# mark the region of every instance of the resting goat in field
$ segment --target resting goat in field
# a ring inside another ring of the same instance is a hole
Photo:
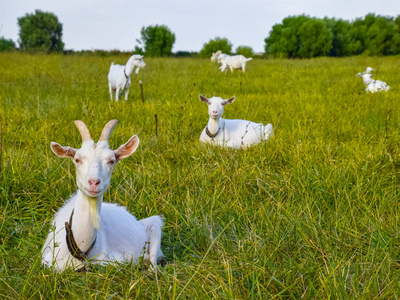
[[[390,88],[391,87],[387,85],[386,82],[381,81],[372,79],[372,77],[375,75],[371,74],[365,74],[357,73],[356,76],[362,78],[364,83],[366,87],[366,92],[374,93],[377,92],[384,91],[388,91]]]
[[[233,69],[241,69],[244,73],[245,71],[245,67],[247,62],[253,59],[251,58],[246,58],[245,56],[241,55],[236,55],[234,56],[226,56],[221,59],[221,62],[222,64],[220,68],[221,72],[225,72],[229,67],[232,73],[233,71]]]
[[[160,248],[163,219],[159,216],[153,216],[139,221],[123,207],[116,204],[103,203],[103,196],[110,184],[111,175],[114,167],[118,161],[129,156],[136,151],[140,140],[135,134],[124,144],[114,151],[109,149],[108,140],[110,135],[118,120],[112,120],[105,125],[97,144],[92,139],[90,133],[83,121],[74,121],[82,136],[82,147],[78,149],[62,146],[57,143],[51,142],[51,149],[57,156],[70,158],[74,161],[76,168],[76,180],[78,187],[78,191],[68,199],[55,215],[52,222],[53,228],[48,235],[42,250],[42,263],[48,267],[54,267],[55,270],[60,271],[70,267],[78,269],[89,263],[103,264],[125,261],[136,263],[140,257],[150,261],[151,267],[156,268],[157,260],[163,255]]]
[[[213,97],[209,99],[200,94],[199,96],[200,100],[208,104],[208,108],[209,120],[200,137],[200,141],[206,143],[222,146],[225,146],[235,148],[244,148],[261,142],[270,138],[273,133],[273,128],[270,123],[265,126],[261,123],[256,123],[245,120],[241,120],[223,119],[222,117],[224,110],[224,106],[234,102],[235,97],[225,100],[219,97]]]
[[[130,76],[136,66],[136,72],[134,73],[138,74],[141,67],[144,69],[146,65],[143,60],[143,56],[139,55],[132,55],[125,66],[119,65],[112,62],[110,68],[108,75],[109,89],[110,97],[111,101],[113,98],[113,92],[115,92],[116,101],[118,101],[120,92],[125,91],[125,100],[128,100],[129,89],[131,82]]]

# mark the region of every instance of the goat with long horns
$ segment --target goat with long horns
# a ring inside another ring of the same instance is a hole
[[[70,267],[77,269],[84,267],[89,263],[102,264],[124,261],[136,263],[141,257],[150,261],[151,267],[156,268],[157,262],[163,255],[161,249],[161,236],[163,221],[162,216],[153,216],[139,221],[123,207],[115,204],[103,203],[103,195],[109,187],[112,172],[115,165],[118,161],[129,156],[136,151],[140,139],[134,135],[116,150],[110,150],[108,143],[109,137],[118,120],[111,120],[105,126],[97,143],[94,142],[86,125],[81,121],[74,121],[82,137],[82,145],[80,149],[62,146],[57,143],[51,142],[51,149],[57,156],[73,158],[76,168],[77,192],[68,199],[54,216],[52,229],[48,235],[42,251],[42,264],[60,271]]]

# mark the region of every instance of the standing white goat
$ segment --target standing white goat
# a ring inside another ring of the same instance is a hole
[[[118,120],[112,120],[105,125],[98,143],[94,142],[85,124],[81,121],[74,121],[82,136],[82,147],[78,149],[62,146],[57,143],[51,142],[51,149],[57,156],[70,158],[74,161],[76,168],[76,180],[78,187],[78,191],[68,199],[55,215],[52,222],[53,228],[48,235],[42,250],[42,263],[48,267],[54,267],[58,272],[70,267],[77,269],[89,263],[103,264],[123,261],[136,262],[141,257],[151,262],[152,267],[156,268],[157,260],[163,255],[160,248],[163,219],[159,216],[153,216],[139,221],[132,215],[124,207],[109,203],[103,203],[103,195],[109,187],[111,175],[115,164],[122,159],[128,157],[137,149],[140,140],[135,134],[124,144],[114,151],[109,149],[108,140],[110,135]]]
[[[225,105],[233,103],[235,99],[235,97],[225,100],[219,97],[213,97],[209,99],[200,94],[199,96],[200,100],[208,104],[208,108],[209,120],[207,125],[202,132],[200,136],[200,141],[206,143],[235,148],[244,148],[261,142],[264,140],[269,140],[273,133],[273,128],[270,123],[265,126],[261,123],[255,123],[250,121],[235,119],[237,120],[227,119],[223,119],[222,117]]]
[[[246,58],[245,56],[241,55],[237,55],[233,56],[226,56],[221,59],[222,64],[220,68],[221,72],[225,72],[229,67],[232,73],[233,71],[233,69],[241,69],[244,73],[245,71],[245,67],[247,62],[253,59],[251,58]]]
[[[143,60],[143,56],[139,55],[132,55],[125,66],[116,64],[115,65],[112,61],[108,75],[109,88],[110,98],[112,101],[113,97],[113,91],[116,95],[115,97],[117,102],[119,100],[119,96],[120,92],[125,91],[125,100],[128,100],[129,89],[131,82],[130,76],[136,66],[136,72],[134,73],[138,74],[141,67],[144,69],[146,65]]]
[[[357,73],[356,76],[361,77],[366,87],[366,92],[374,93],[377,92],[384,91],[388,91],[390,88],[391,87],[387,85],[386,82],[381,81],[372,79],[372,77],[375,75],[371,74],[365,74]]]

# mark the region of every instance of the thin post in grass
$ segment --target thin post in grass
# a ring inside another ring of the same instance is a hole
[[[144,99],[143,88],[143,84],[141,80],[139,80],[139,82],[141,90],[141,95],[142,101],[144,104]]]
[[[157,136],[158,134],[158,123],[157,114],[154,115],[155,119],[155,130]]]

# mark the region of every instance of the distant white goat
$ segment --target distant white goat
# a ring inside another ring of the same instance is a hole
[[[255,123],[250,121],[235,119],[237,120],[227,119],[223,119],[222,117],[225,105],[234,102],[235,97],[225,100],[219,97],[213,97],[209,99],[200,94],[199,96],[200,100],[208,104],[208,108],[209,120],[207,125],[202,132],[200,138],[200,142],[208,143],[221,146],[225,146],[235,148],[244,148],[261,142],[270,138],[273,133],[273,128],[270,123],[265,126],[261,123]]]
[[[211,62],[218,62],[218,60],[219,56],[223,53],[222,52],[221,50],[216,51],[218,52],[212,53],[211,60]]]
[[[79,269],[89,263],[102,264],[124,261],[136,263],[142,257],[150,262],[155,269],[157,261],[162,255],[160,247],[163,219],[159,216],[153,216],[139,221],[123,207],[116,204],[103,203],[103,196],[110,184],[110,180],[113,169],[117,162],[135,152],[139,143],[139,139],[135,134],[124,144],[114,151],[109,149],[108,140],[110,135],[118,120],[112,120],[104,127],[98,143],[94,142],[85,124],[81,121],[74,121],[82,136],[82,147],[78,149],[62,146],[57,143],[51,142],[51,149],[57,156],[70,158],[74,161],[76,168],[76,180],[78,187],[78,191],[68,199],[55,215],[52,222],[53,228],[48,235],[42,250],[42,263],[46,266],[61,271],[69,267]]]
[[[366,91],[372,93],[383,91],[388,91],[390,88],[391,87],[387,85],[386,82],[381,81],[372,79],[372,77],[375,75],[371,74],[365,74],[357,73],[356,76],[361,77],[366,87]]]
[[[143,60],[143,56],[139,55],[132,55],[125,66],[116,64],[115,65],[112,61],[108,75],[110,98],[112,101],[113,97],[113,91],[116,95],[115,97],[117,102],[119,100],[119,96],[120,92],[125,91],[125,100],[128,100],[129,89],[131,82],[130,76],[136,66],[136,72],[134,73],[138,74],[141,67],[144,69],[146,65]]]
[[[223,72],[230,68],[231,72],[233,72],[233,69],[241,69],[244,73],[245,71],[245,67],[247,62],[253,59],[251,58],[246,58],[245,56],[241,55],[237,55],[233,56],[227,56],[222,59],[222,64],[220,68],[221,71]]]

